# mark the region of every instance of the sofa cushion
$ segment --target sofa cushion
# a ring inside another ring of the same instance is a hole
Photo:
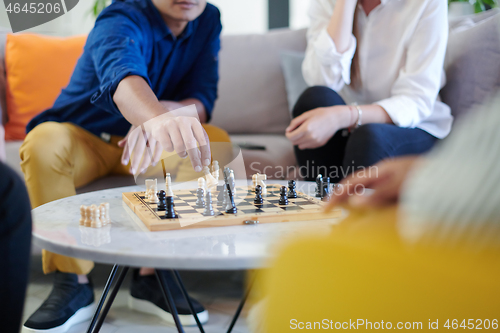
[[[258,173],[266,174],[269,179],[290,179],[296,177],[296,160],[291,142],[283,135],[271,135],[231,135],[231,141],[236,145],[244,143],[267,147],[266,150],[255,150],[241,149],[246,170],[247,178],[250,179],[253,174]]]
[[[308,86],[303,76],[302,71],[302,64],[304,60],[305,56],[305,52],[293,52],[287,51],[282,53],[281,57],[282,63],[282,68],[285,80],[285,84],[287,93],[287,98],[290,112],[292,112],[295,105],[301,94],[306,90]]]
[[[450,21],[450,33],[445,63],[445,68],[448,82],[441,92],[441,96],[444,102],[450,106],[454,116],[458,118],[476,105],[480,105],[497,90],[500,85],[500,35],[499,30],[500,10],[496,9],[482,13],[463,17]]]
[[[219,98],[216,103],[213,115],[212,124],[223,128],[231,134],[238,133],[266,133],[283,134],[290,121],[287,98],[284,79],[280,64],[281,53],[285,50],[303,52],[306,47],[305,29],[296,31],[285,29],[278,29],[262,35],[252,35],[222,36],[222,49],[220,53],[220,69]]]
[[[50,37],[32,34],[11,34],[7,36],[5,59],[7,82],[7,106],[8,120],[5,127],[7,140],[24,139],[26,125],[37,114],[52,106],[61,91],[68,83],[76,63],[83,51],[86,36],[63,38]]]

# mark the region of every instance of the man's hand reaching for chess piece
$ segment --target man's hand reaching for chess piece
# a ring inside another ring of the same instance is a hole
[[[342,204],[347,204],[354,207],[377,207],[386,206],[398,202],[401,189],[411,170],[421,162],[421,158],[414,156],[403,157],[385,160],[375,165],[371,172],[364,170],[358,172],[342,180],[340,184],[344,189],[335,191],[328,204],[327,209],[329,210],[335,206]],[[374,190],[368,195],[356,195],[359,191],[360,186]]]
[[[120,82],[113,99],[122,113],[133,125],[125,138],[118,143],[119,147],[124,147],[121,163],[125,165],[131,161],[130,173],[137,174],[145,171],[149,165],[156,165],[160,160],[162,151],[175,152],[182,158],[189,156],[192,166],[196,172],[200,172],[202,167],[210,164],[211,154],[208,137],[200,122],[206,120],[206,114],[203,104],[194,99],[177,102],[158,101],[143,78],[135,76],[130,76]],[[145,111],[138,114],[137,109]],[[172,109],[179,106],[177,110]]]

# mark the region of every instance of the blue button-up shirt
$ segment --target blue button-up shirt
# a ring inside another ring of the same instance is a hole
[[[150,0],[116,0],[101,13],[88,37],[83,54],[78,61],[68,86],[63,90],[51,109],[44,111],[33,119],[27,126],[28,132],[40,123],[48,121],[71,122],[100,137],[102,133],[125,136],[131,124],[125,119],[113,101],[113,95],[120,81],[131,74],[143,77],[148,83],[158,99],[176,101],[188,98],[196,98],[204,104],[209,119],[217,94],[218,72],[218,53],[220,49],[220,34],[221,30],[220,13],[215,6],[207,4],[206,9],[196,20],[189,22],[181,35],[175,37],[164,22],[160,13]]]

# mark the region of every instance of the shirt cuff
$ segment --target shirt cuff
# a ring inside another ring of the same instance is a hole
[[[326,28],[323,28],[319,34],[313,45],[317,56],[322,65],[327,66],[333,66],[340,63],[342,70],[342,78],[346,84],[350,84],[350,73],[351,65],[356,49],[357,42],[355,37],[351,34],[348,49],[343,53],[339,53],[335,44],[331,37],[328,33]]]
[[[134,75],[142,77],[148,84],[151,88],[151,84],[148,76],[136,69],[127,68],[123,68],[115,72],[113,80],[102,86],[100,88],[91,98],[91,103],[111,113],[118,114],[122,115],[120,111],[114,102],[113,97],[119,83],[126,77]]]
[[[411,100],[411,99],[398,96],[393,97],[382,100],[375,103],[374,104],[382,107],[387,113],[395,125],[399,127],[406,128],[413,128],[418,125],[418,121],[416,121],[414,115],[418,112],[414,101]]]

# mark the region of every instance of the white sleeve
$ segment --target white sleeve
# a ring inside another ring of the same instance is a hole
[[[395,125],[407,128],[414,128],[431,115],[440,89],[445,55],[447,45],[448,35],[447,2],[430,0],[421,17],[408,46],[405,64],[391,90],[391,97],[377,102],[389,115]]]
[[[346,84],[350,84],[350,78],[351,64],[356,48],[356,39],[351,34],[351,40],[348,50],[343,53],[339,53],[334,42],[326,30],[333,12],[334,1],[330,0],[312,0],[309,12],[311,24],[307,34],[308,41],[305,58],[302,66],[302,70],[305,81],[309,86],[320,85],[326,86],[339,92]]]

